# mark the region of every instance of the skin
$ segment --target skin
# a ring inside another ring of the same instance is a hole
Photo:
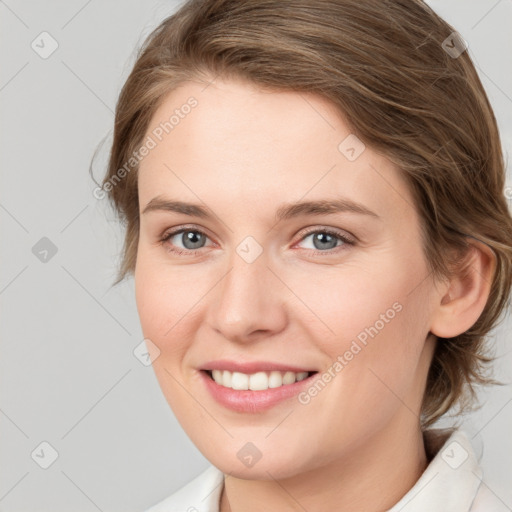
[[[349,161],[337,147],[352,131],[343,118],[326,99],[307,93],[265,91],[245,81],[218,78],[206,88],[204,83],[187,82],[170,93],[152,118],[147,135],[193,95],[199,103],[141,162],[139,176],[140,235],[135,272],[136,300],[144,335],[161,350],[153,366],[165,397],[186,433],[207,459],[226,474],[220,512],[291,511],[376,511],[390,508],[413,486],[427,465],[419,418],[426,378],[437,336],[457,335],[471,326],[477,319],[486,302],[493,265],[489,252],[475,244],[468,261],[472,270],[465,278],[435,282],[428,270],[420,242],[420,221],[411,195],[398,169],[388,159],[367,147],[355,161]],[[402,308],[306,406],[293,397],[262,413],[239,413],[220,406],[206,391],[198,371],[207,360],[272,361],[326,371],[366,327],[372,326],[397,301]],[[275,223],[275,212],[282,204],[302,200],[336,199],[342,196],[365,206],[379,217],[347,212],[300,216]],[[142,211],[156,197],[203,204],[213,215],[207,219],[164,210]],[[181,233],[162,243],[163,235],[182,226],[206,232],[207,238],[195,254],[175,254],[172,247],[188,252]],[[315,249],[313,236],[304,228],[327,229],[356,238],[354,246],[338,241]],[[236,253],[236,248],[247,236],[253,236],[264,252],[250,264]],[[263,454],[260,460],[250,468],[241,463],[236,454],[249,440]]]

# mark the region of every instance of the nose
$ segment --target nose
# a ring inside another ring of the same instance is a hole
[[[286,327],[287,317],[285,304],[286,292],[282,284],[272,271],[268,267],[268,262],[264,252],[254,261],[249,263],[235,253],[230,262],[231,266],[228,272],[221,280],[212,296],[207,317],[211,327],[225,339],[241,343],[252,342],[281,332]]]

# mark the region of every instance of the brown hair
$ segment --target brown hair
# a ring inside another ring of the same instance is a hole
[[[453,338],[440,339],[431,364],[422,409],[422,424],[427,427],[458,402],[462,409],[471,404],[475,395],[473,384],[490,382],[485,371],[490,360],[484,340],[506,306],[512,283],[512,220],[504,194],[504,165],[496,121],[486,95],[467,51],[453,37],[454,29],[419,0],[194,0],[186,2],[178,12],[164,20],[146,39],[120,95],[116,110],[114,136],[108,171],[102,184],[126,228],[124,253],[116,284],[135,268],[139,229],[137,162],[131,157],[140,146],[153,114],[166,95],[184,81],[218,76],[242,78],[269,89],[313,92],[333,102],[360,139],[398,165],[410,187],[422,222],[422,246],[432,274],[439,278],[449,276],[469,247],[467,235],[488,244],[497,258],[489,299],[481,316],[469,330]],[[112,181],[124,167],[123,179]],[[460,56],[447,51],[459,47]]]

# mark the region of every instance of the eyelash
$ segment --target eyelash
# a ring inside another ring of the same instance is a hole
[[[320,233],[327,234],[343,242],[343,244],[334,248],[322,251],[313,249],[304,249],[308,251],[312,251],[314,255],[320,255],[322,256],[337,253],[341,250],[345,250],[342,248],[347,245],[352,246],[356,243],[354,239],[345,236],[338,232],[328,228],[321,229],[311,229],[305,233],[298,242],[302,242],[308,235]],[[205,232],[199,229],[191,227],[183,227],[176,230],[166,233],[160,238],[159,242],[163,247],[174,236],[181,233],[189,231],[203,235],[207,238],[209,238]],[[169,245],[166,249],[171,252],[180,255],[194,256],[204,248],[190,250],[174,248]]]

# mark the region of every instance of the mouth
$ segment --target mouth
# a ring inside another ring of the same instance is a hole
[[[305,380],[318,373],[317,371],[303,371],[299,372],[287,371],[258,371],[250,374],[241,372],[216,369],[204,369],[200,371],[218,385],[231,390],[240,391],[248,390],[255,391],[263,391],[273,389],[286,387]]]
[[[290,367],[277,370],[274,365],[267,365],[275,367],[261,370],[262,365],[258,364],[258,368],[251,368],[252,373],[234,371],[233,364],[230,364],[232,371],[218,368],[201,369],[199,373],[204,384],[205,391],[219,404],[225,408],[238,413],[262,413],[296,398],[306,388],[312,384],[319,371],[306,371],[302,369],[296,368],[297,372],[291,371]]]

